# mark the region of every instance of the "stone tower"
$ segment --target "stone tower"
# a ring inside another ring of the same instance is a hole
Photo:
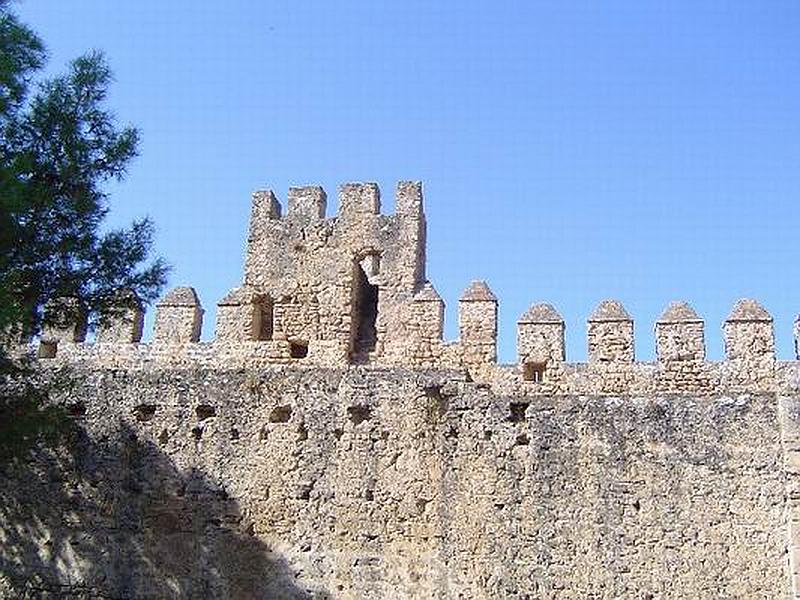
[[[243,285],[230,294],[220,305],[222,315],[217,340],[223,344],[241,338],[275,342],[273,351],[290,359],[301,359],[308,356],[334,364],[365,363],[379,358],[402,355],[407,341],[404,334],[414,296],[425,285],[425,241],[426,227],[422,201],[422,188],[419,182],[400,182],[397,187],[395,215],[381,215],[380,191],[375,183],[349,183],[339,187],[339,214],[326,218],[327,197],[323,189],[315,186],[290,188],[287,211],[284,216],[272,191],[254,193],[246,255]]]

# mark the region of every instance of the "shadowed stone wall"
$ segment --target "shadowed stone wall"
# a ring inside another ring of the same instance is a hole
[[[791,590],[788,545],[792,467],[784,449],[798,437],[796,397],[769,393],[635,397],[503,395],[484,384],[470,383],[462,372],[361,368],[339,369],[284,368],[269,370],[78,370],[58,400],[70,409],[82,432],[73,455],[40,454],[29,463],[0,473],[0,587],[9,596],[33,588],[30,598],[68,590],[90,597],[322,598],[789,598]]]

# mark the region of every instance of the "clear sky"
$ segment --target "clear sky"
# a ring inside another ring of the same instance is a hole
[[[283,201],[289,185],[322,184],[329,193],[329,215],[336,211],[335,188],[344,181],[376,181],[382,186],[384,211],[392,211],[395,180],[423,180],[429,229],[428,275],[447,303],[447,337],[456,337],[456,300],[472,278],[486,279],[500,299],[500,356],[513,362],[516,318],[534,301],[551,301],[567,320],[568,361],[586,360],[585,319],[600,299],[619,298],[636,320],[638,359],[654,357],[652,325],[670,299],[687,299],[706,320],[708,356],[722,358],[720,325],[736,299],[746,296],[760,300],[775,318],[779,358],[792,358],[792,320],[800,308],[800,261],[796,252],[800,218],[800,2],[793,0],[524,2],[338,1],[26,0],[16,10],[46,40],[54,73],[87,49],[103,49],[117,77],[109,102],[122,122],[137,125],[142,133],[141,153],[121,186],[113,188],[113,225],[149,214],[158,228],[157,249],[173,266],[170,285],[194,285],[207,309],[203,338],[213,337],[215,302],[240,281],[251,191],[269,186]]]

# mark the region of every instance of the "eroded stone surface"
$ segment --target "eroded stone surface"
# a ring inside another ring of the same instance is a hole
[[[797,471],[784,446],[800,432],[795,399],[779,404],[776,394],[530,397],[504,394],[448,371],[283,368],[276,370],[78,371],[74,387],[59,398],[83,427],[74,458],[41,454],[32,463],[1,473],[0,568],[9,587],[36,580],[40,590],[62,585],[112,597],[301,598],[781,598],[788,597],[786,461]]]

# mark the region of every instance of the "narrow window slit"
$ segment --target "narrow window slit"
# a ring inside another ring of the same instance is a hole
[[[273,322],[274,318],[272,302],[265,299],[257,303],[255,317],[256,321],[254,329],[257,341],[268,341],[273,339]]]

